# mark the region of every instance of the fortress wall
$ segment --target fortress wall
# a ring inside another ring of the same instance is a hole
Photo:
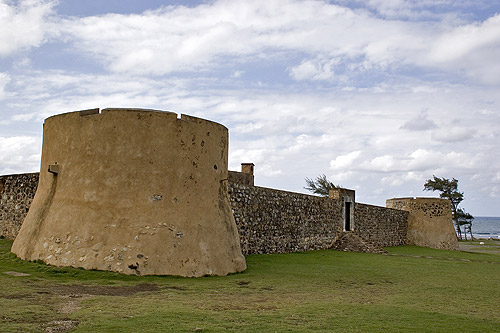
[[[24,219],[33,200],[38,183],[39,173],[29,173],[25,174],[21,174],[0,176],[0,236],[13,240],[17,235]]]
[[[387,207],[408,211],[409,215],[408,221],[407,244],[427,247],[439,249],[458,250],[458,240],[453,226],[451,210],[451,203],[448,199],[434,198],[395,198],[386,200]]]
[[[341,202],[326,198],[248,185],[230,177],[228,185],[230,202],[239,232],[242,251],[244,255],[259,253],[279,253],[328,248],[342,229],[342,211]],[[393,246],[405,244],[409,211],[391,209],[359,203],[355,203],[354,231],[364,238],[380,246]],[[9,192],[25,191],[25,196],[8,195],[2,197],[2,215],[0,215],[0,234],[12,239],[16,236],[26,213],[26,207],[24,203],[32,200],[38,181],[38,173],[0,177],[0,179],[10,178],[5,182],[4,193],[10,186]]]
[[[254,176],[251,174],[241,172],[233,171],[228,171],[228,181],[230,182],[237,183],[245,185],[253,186],[254,184]]]
[[[229,187],[230,204],[233,210],[240,237],[242,252],[246,255],[256,253],[279,253],[328,248],[342,227],[342,210],[341,203],[330,199],[260,187],[250,186],[245,178],[243,184],[240,178],[230,176]],[[354,204],[354,231],[364,238],[380,246],[394,246],[406,244],[453,249],[456,237],[448,213],[449,204],[446,200],[430,198],[416,200],[412,198],[388,199],[388,206],[393,209],[359,203]],[[38,173],[0,176],[1,209],[0,214],[0,235],[13,240],[17,234],[32,200],[38,183]],[[441,233],[442,223],[447,231],[446,241],[431,241]],[[429,216],[420,222],[416,219]],[[425,228],[429,228],[429,234],[425,233]],[[240,177],[241,173],[232,172]]]
[[[230,181],[228,192],[236,223],[239,230],[241,247],[244,255],[263,253],[282,253],[324,249],[329,248],[337,236],[342,230],[342,207],[340,201],[327,198],[241,184]]]
[[[245,262],[240,250],[237,231],[227,194],[227,151],[228,137],[227,128],[217,123],[185,115],[178,118],[176,113],[134,109],[96,109],[53,116],[45,120],[40,178],[37,190],[29,211],[13,244],[12,251],[21,258],[31,260],[39,259],[56,266],[68,266],[115,271],[130,274],[163,274],[189,276],[201,276],[206,274],[223,275],[245,269]]]
[[[405,211],[358,203],[356,203],[354,207],[355,222],[354,223],[354,231],[364,239],[372,242],[381,247],[390,246],[395,246],[404,245],[406,241],[406,236],[408,225],[408,212]]]

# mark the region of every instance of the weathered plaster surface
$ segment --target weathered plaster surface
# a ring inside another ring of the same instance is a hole
[[[341,199],[347,194],[354,201],[354,192],[346,190],[336,191],[340,194],[326,198],[254,186],[249,184],[251,180],[248,174],[237,172],[230,172],[228,185],[230,202],[233,210],[239,232],[241,247],[244,255],[259,253],[280,253],[329,248],[335,242],[342,232],[344,211]],[[380,247],[401,245],[406,243],[406,238],[408,226],[408,211],[387,208],[359,203],[354,203],[352,231],[368,242]],[[5,210],[10,210],[19,205],[15,197],[10,196]],[[36,179],[30,184],[25,184],[26,188],[36,188]],[[18,218],[14,229],[18,230],[22,222],[22,218]],[[0,221],[0,225],[15,225],[7,221]],[[22,175],[14,175],[25,180],[34,178],[27,178]],[[21,179],[11,183],[21,185]]]
[[[395,198],[386,200],[386,206],[391,208],[408,211],[409,212],[407,238],[407,244],[427,247],[439,249],[458,250],[458,240],[455,231],[453,227],[451,211],[451,203],[448,199],[432,198]]]
[[[70,266],[114,271],[130,274],[163,274],[189,276],[200,276],[208,274],[223,275],[244,270],[246,266],[240,247],[237,230],[227,196],[227,157],[228,135],[227,128],[217,123],[184,115],[179,120],[175,113],[133,109],[104,109],[69,113],[51,117],[45,120],[40,179],[36,195],[11,250],[21,258],[31,260],[40,259],[55,266]]]

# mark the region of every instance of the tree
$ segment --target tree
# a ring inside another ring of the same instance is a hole
[[[454,178],[450,179],[442,178],[437,177],[433,175],[433,179],[428,179],[424,185],[424,191],[439,191],[441,198],[449,199],[451,202],[452,216],[455,227],[459,238],[462,239],[461,225],[468,225],[470,232],[472,223],[473,217],[462,209],[458,208],[459,204],[464,200],[463,192],[458,192],[458,180]]]
[[[338,186],[337,186],[327,179],[326,174],[325,176],[324,174],[319,176],[314,180],[307,178],[305,178],[305,179],[307,186],[305,187],[304,188],[313,193],[322,196],[327,196],[329,195],[329,191],[332,189],[338,188]]]
[[[474,218],[471,214],[467,213],[464,209],[460,208],[456,210],[456,212],[458,224],[464,228],[464,232],[465,240],[467,240],[467,232],[469,232],[472,241],[473,238],[472,235],[472,222]]]

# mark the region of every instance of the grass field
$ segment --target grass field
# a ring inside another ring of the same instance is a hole
[[[267,255],[254,255],[247,257],[248,268],[245,272],[224,277],[186,278],[162,276],[128,276],[107,272],[52,267],[39,263],[21,261],[9,252],[12,241],[0,240],[0,332],[7,332],[74,332],[92,332],[233,331],[270,331],[407,332],[500,332],[500,254],[446,251],[407,246],[388,248],[389,255],[352,253],[329,250],[302,253]],[[484,245],[499,248],[499,241]],[[479,244],[468,242],[463,244],[480,248]]]

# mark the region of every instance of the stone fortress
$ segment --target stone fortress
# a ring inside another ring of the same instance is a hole
[[[354,191],[340,188],[331,191],[328,198],[254,186],[254,164],[243,162],[241,172],[228,171],[228,131],[224,126],[204,119],[162,111],[135,109],[92,109],[53,116],[45,120],[40,173],[0,176],[0,235],[15,240],[11,250],[22,259],[43,261],[52,265],[116,271],[124,274],[197,276],[210,275],[224,275],[245,270],[245,255],[260,253],[281,253],[333,248],[349,250],[348,244],[354,242],[362,245],[360,250],[372,252],[382,247],[409,244],[444,249],[459,249],[451,218],[450,201],[437,198],[401,198],[387,200],[386,207],[356,203]]]

